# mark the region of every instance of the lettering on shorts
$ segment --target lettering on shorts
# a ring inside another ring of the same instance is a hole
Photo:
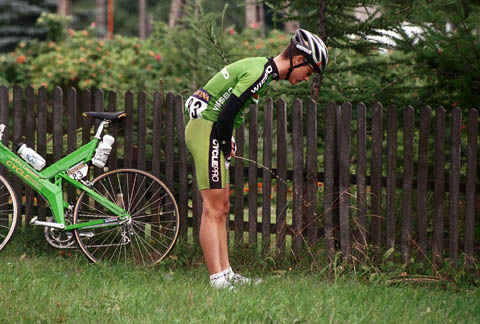
[[[209,154],[209,158],[208,173],[209,177],[210,189],[218,189],[222,188],[221,174],[220,161],[220,154],[221,154],[219,141],[215,137],[213,128],[210,137]]]

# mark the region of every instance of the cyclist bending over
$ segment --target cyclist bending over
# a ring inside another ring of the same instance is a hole
[[[250,283],[251,280],[233,272],[229,263],[226,222],[230,207],[229,200],[229,179],[228,166],[231,158],[235,157],[234,143],[232,139],[233,129],[238,127],[244,121],[243,110],[251,103],[257,103],[261,95],[272,80],[287,80],[293,85],[303,81],[308,81],[313,72],[322,73],[328,62],[328,51],[322,40],[317,36],[305,30],[298,29],[292,37],[291,42],[276,58],[255,57],[242,59],[225,67],[211,78],[204,87],[199,89],[187,99],[185,106],[191,118],[186,127],[186,144],[194,158],[199,189],[203,200],[203,210],[200,231],[200,242],[210,277],[211,286],[219,288],[230,288],[235,284]]]

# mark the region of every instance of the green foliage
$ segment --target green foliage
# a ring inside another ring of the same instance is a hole
[[[480,99],[480,36],[478,27],[480,20],[480,5],[474,1],[452,1],[448,0],[432,1],[426,1],[422,0],[392,7],[391,15],[395,16],[398,22],[396,29],[400,36],[396,39],[400,49],[411,56],[412,60],[410,65],[414,72],[413,77],[423,80],[423,84],[418,90],[418,101],[429,98],[428,102],[434,106],[441,105],[448,107],[460,106],[466,109],[477,106]],[[399,23],[405,22],[423,29],[419,36],[405,33]]]

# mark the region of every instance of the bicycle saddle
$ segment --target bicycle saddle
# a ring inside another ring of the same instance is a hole
[[[91,111],[89,112],[85,112],[84,111],[83,116],[87,117],[91,117],[104,120],[117,120],[126,117],[126,113],[124,111],[118,112],[97,112]]]

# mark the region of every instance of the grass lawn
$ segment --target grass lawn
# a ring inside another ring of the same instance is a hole
[[[257,270],[253,267],[244,268],[245,275],[264,277],[264,282],[256,286],[242,287],[235,292],[215,290],[209,287],[207,271],[203,265],[196,264],[172,267],[169,261],[152,268],[142,268],[125,265],[114,266],[90,264],[80,253],[74,253],[72,257],[63,257],[54,249],[28,249],[24,252],[14,240],[0,254],[0,323],[233,323],[480,323],[480,288],[471,288],[462,290],[438,285],[414,285],[408,284],[390,285],[383,283],[362,282],[354,278],[328,281],[325,276],[294,270]]]

